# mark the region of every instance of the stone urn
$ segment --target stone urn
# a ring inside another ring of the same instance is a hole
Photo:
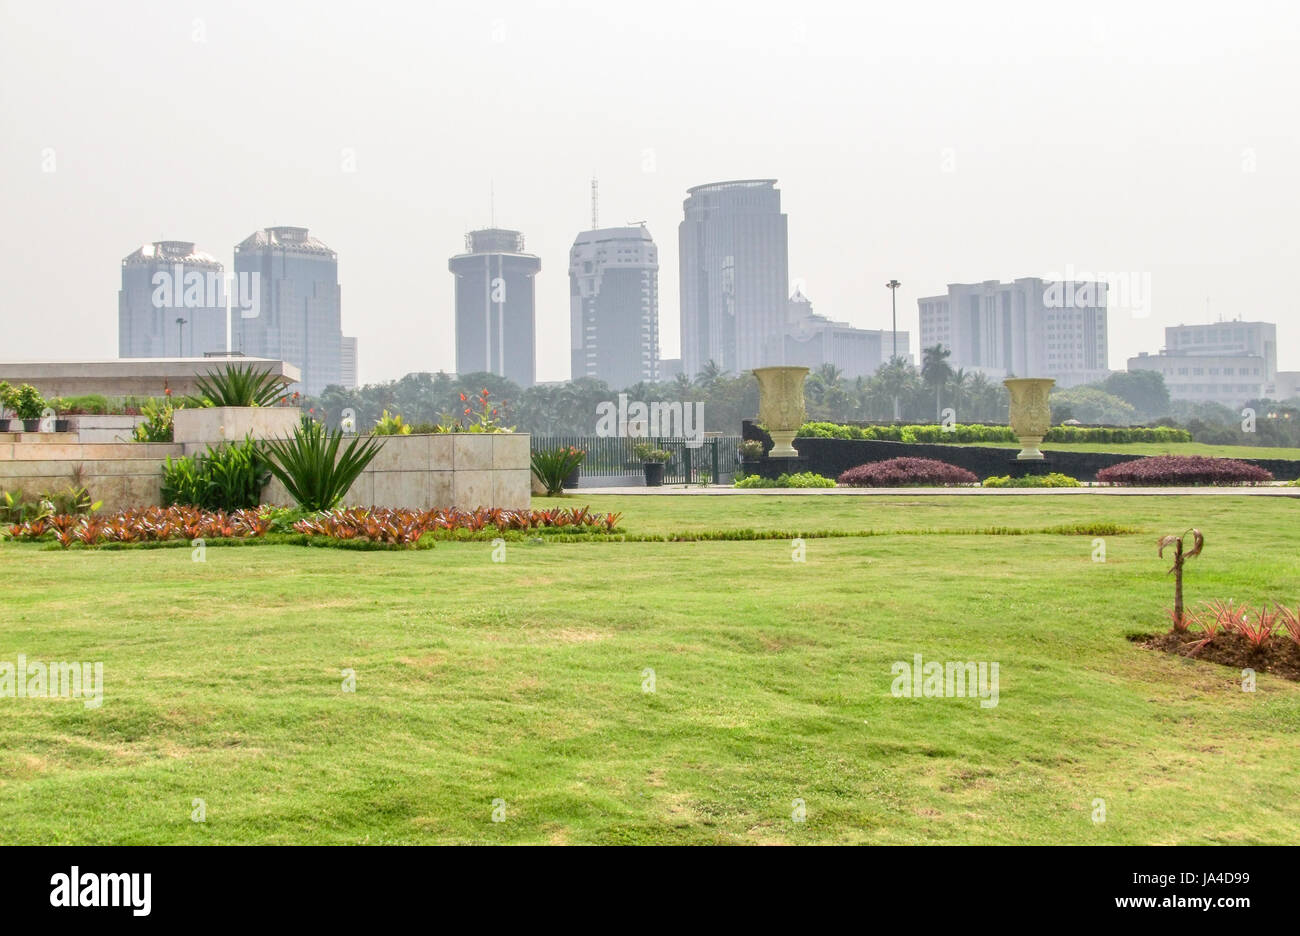
[[[1051,427],[1049,393],[1055,382],[1053,378],[1008,378],[1003,381],[1010,394],[1010,424],[1023,449],[1017,455],[1017,460],[1044,460],[1044,455],[1038,447]]]
[[[753,369],[759,385],[759,417],[772,439],[774,444],[767,457],[772,458],[791,458],[799,456],[791,443],[805,419],[804,392],[804,380],[810,368],[799,366],[773,366]]]

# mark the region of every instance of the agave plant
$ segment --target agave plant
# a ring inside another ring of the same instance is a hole
[[[221,371],[209,371],[207,375],[196,379],[195,385],[202,399],[213,406],[224,407],[264,407],[278,402],[283,396],[284,378],[280,375],[250,365],[246,367],[232,364]]]
[[[313,421],[295,429],[293,438],[283,440],[268,440],[263,444],[270,458],[269,467],[302,508],[313,511],[330,510],[337,506],[358,477],[374,458],[383,444],[383,439],[376,437],[356,437],[340,452],[343,435],[341,430],[329,431],[321,424]]]
[[[1193,528],[1180,535],[1166,535],[1158,541],[1158,555],[1163,559],[1163,550],[1170,545],[1174,546],[1174,563],[1169,572],[1175,575],[1175,590],[1172,616],[1175,631],[1185,629],[1183,622],[1183,592],[1182,577],[1184,561],[1200,554],[1204,543],[1203,537],[1198,529]],[[1184,551],[1183,537],[1189,533],[1193,536],[1193,547],[1188,551]]]

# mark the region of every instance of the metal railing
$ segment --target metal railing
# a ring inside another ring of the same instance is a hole
[[[634,455],[635,446],[645,444],[671,452],[673,457],[665,464],[664,484],[729,484],[740,467],[739,454],[740,436],[708,436],[695,448],[686,439],[657,437],[649,438],[607,437],[567,435],[540,436],[533,435],[529,446],[534,453],[571,445],[587,452],[579,473],[581,478],[606,479],[643,477],[643,462]]]

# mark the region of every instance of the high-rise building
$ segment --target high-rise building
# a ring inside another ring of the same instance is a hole
[[[535,384],[535,276],[540,269],[540,258],[525,252],[524,236],[518,231],[492,228],[466,234],[466,252],[449,259],[449,268],[455,276],[456,365],[458,373],[488,372],[507,378],[524,388]]]
[[[1107,284],[1103,282],[1048,282],[1038,278],[1020,278],[1009,284],[993,280],[975,284],[949,284],[947,295],[918,299],[921,349],[940,344],[952,352],[948,362],[953,367],[982,371],[988,377],[1055,377],[1058,386],[1067,387],[1103,379],[1108,375]]]
[[[815,313],[811,302],[799,289],[788,300],[788,318],[786,327],[782,332],[769,338],[765,356],[772,364],[803,365],[814,370],[826,364],[834,365],[846,379],[872,375],[890,358],[894,348],[894,333],[890,330],[876,330],[860,329]],[[898,356],[905,360],[909,359],[909,334],[900,330],[897,334]]]
[[[659,380],[657,249],[644,224],[639,226],[597,229],[579,233],[570,252],[571,377],[596,377],[617,390],[642,382]]]
[[[1128,360],[1128,370],[1157,370],[1163,375],[1171,399],[1199,402],[1215,402],[1230,406],[1240,406],[1248,401],[1267,397],[1281,399],[1287,397],[1287,378],[1277,372],[1277,344],[1275,323],[1228,321],[1207,324],[1170,326],[1165,329],[1166,348],[1157,354],[1142,353]]]
[[[258,295],[250,308],[231,308],[231,348],[246,355],[287,361],[301,369],[302,383],[295,388],[310,396],[319,395],[327,386],[342,384],[341,296],[336,252],[301,227],[274,227],[258,230],[235,247],[234,270],[240,283],[257,282]]]
[[[344,336],[341,342],[341,385],[345,388],[352,389],[358,387],[358,351],[357,338]]]
[[[119,300],[119,358],[199,357],[211,353],[225,352],[227,348],[227,318],[223,266],[212,255],[196,250],[193,242],[162,241],[143,245],[123,259]]]
[[[787,216],[782,213],[775,179],[720,182],[692,187],[684,203],[684,219],[679,226],[681,338],[683,372],[694,377],[709,360],[728,372],[737,373],[772,362],[764,354],[771,336],[780,334],[786,323],[788,287]]]

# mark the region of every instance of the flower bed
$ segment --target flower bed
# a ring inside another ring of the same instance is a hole
[[[175,541],[253,539],[288,530],[313,538],[405,545],[416,543],[425,533],[548,530],[600,533],[613,533],[622,514],[597,514],[586,507],[543,510],[513,510],[497,508],[412,510],[384,508],[354,508],[333,510],[303,517],[301,513],[280,508],[264,507],[234,511],[208,511],[193,507],[173,506],[126,510],[107,517],[66,514],[42,517],[7,527],[6,536],[23,541],[53,541],[67,549],[75,544],[92,547],[109,544],[139,544]]]
[[[1164,455],[1138,459],[1105,468],[1097,472],[1097,480],[1119,485],[1153,486],[1170,485],[1231,485],[1260,483],[1273,480],[1272,473],[1258,466],[1234,459],[1195,456]]]
[[[1259,672],[1269,672],[1291,680],[1300,680],[1300,607],[1289,608],[1279,603],[1265,604],[1258,609],[1223,601],[1202,602],[1202,611],[1184,611],[1184,621],[1177,622],[1170,632],[1143,639],[1146,647],[1241,669],[1249,668]]]
[[[861,465],[844,472],[837,478],[840,484],[857,487],[942,486],[978,483],[978,477],[966,469],[933,459],[902,457]]]

